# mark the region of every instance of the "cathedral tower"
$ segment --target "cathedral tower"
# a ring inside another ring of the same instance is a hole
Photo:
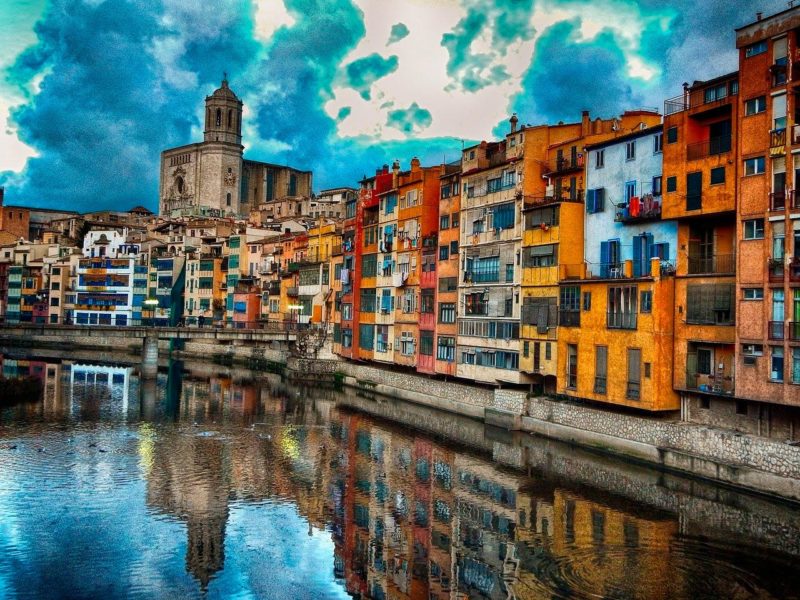
[[[242,102],[229,87],[227,78],[223,78],[220,88],[213,92],[212,96],[207,96],[205,100],[205,119],[204,142],[223,142],[241,145],[241,134]]]

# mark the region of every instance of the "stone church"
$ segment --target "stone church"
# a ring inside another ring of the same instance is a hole
[[[159,213],[163,216],[227,216],[245,218],[252,212],[267,204],[286,200],[309,198],[312,192],[312,173],[286,166],[244,159],[241,131],[243,103],[230,88],[227,79],[223,79],[221,87],[205,98],[204,127],[204,141],[164,150],[161,154],[159,201]]]

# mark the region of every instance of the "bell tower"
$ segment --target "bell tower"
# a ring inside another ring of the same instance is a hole
[[[233,144],[241,146],[241,134],[242,102],[229,87],[226,74],[219,89],[215,90],[211,96],[207,96],[205,100],[205,119],[204,142],[220,142]]]

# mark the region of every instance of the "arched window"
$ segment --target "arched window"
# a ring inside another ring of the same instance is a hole
[[[232,128],[233,126],[233,112],[234,111],[230,110],[228,112],[228,128]]]
[[[232,196],[231,198],[231,193],[227,193],[226,198],[226,202],[227,206],[231,206]]]
[[[206,124],[206,128],[209,128],[211,125],[211,110],[209,107],[207,110]]]
[[[216,125],[217,127],[221,126],[222,118],[221,108],[220,110],[219,107],[216,111]]]
[[[179,176],[176,180],[176,187],[179,194],[183,194],[184,190],[185,187],[183,178]]]

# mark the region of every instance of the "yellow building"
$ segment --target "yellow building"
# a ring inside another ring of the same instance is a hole
[[[559,363],[557,342],[558,334],[559,280],[579,276],[583,271],[584,254],[585,146],[624,135],[638,129],[657,125],[661,121],[659,113],[646,111],[627,111],[619,118],[590,120],[589,111],[583,111],[581,122],[521,128],[517,144],[522,146],[523,170],[522,193],[524,197],[524,228],[521,256],[522,290],[520,371],[530,374],[539,392],[553,392],[556,388],[557,367]]]

